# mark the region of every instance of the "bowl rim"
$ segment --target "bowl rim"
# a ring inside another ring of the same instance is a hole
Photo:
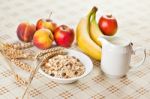
[[[44,72],[40,67],[39,70],[40,73],[48,78],[52,79],[53,80],[59,80],[68,81],[73,80],[77,80],[86,76],[93,70],[93,64],[91,60],[88,56],[83,53],[82,52],[70,49],[67,49],[67,51],[69,51],[77,53],[84,56],[85,57],[86,57],[85,61],[86,59],[89,63],[88,64],[89,68],[88,66],[89,69],[87,69],[87,66],[83,66],[85,67],[85,72],[81,75],[77,77],[67,78],[68,79],[65,78],[53,77]],[[80,60],[80,59],[79,58],[79,60]],[[37,64],[37,61],[36,62]]]

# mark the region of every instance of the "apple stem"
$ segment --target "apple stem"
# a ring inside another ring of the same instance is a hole
[[[64,25],[62,26],[63,30],[64,30],[68,27]]]
[[[50,19],[52,15],[52,10],[49,15],[49,19]]]
[[[111,18],[112,16],[112,14],[107,14],[107,17]]]

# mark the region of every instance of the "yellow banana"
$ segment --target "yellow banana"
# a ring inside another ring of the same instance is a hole
[[[93,8],[90,12],[86,17],[82,18],[77,26],[76,33],[76,38],[79,49],[84,52],[84,53],[97,60],[100,60],[101,58],[101,49],[90,37],[89,31],[90,21],[91,16],[96,10],[97,12],[97,8],[95,7],[93,7]]]
[[[102,46],[100,40],[99,42],[98,37],[101,37],[99,36],[103,35],[100,29],[99,28],[99,27],[96,21],[96,12],[94,12],[91,17],[90,28],[90,36],[94,42],[100,46]]]

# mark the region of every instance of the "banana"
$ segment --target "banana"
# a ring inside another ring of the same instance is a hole
[[[98,37],[101,37],[99,36],[103,35],[100,29],[99,28],[99,27],[96,21],[96,12],[94,12],[91,17],[90,28],[90,36],[94,42],[100,46],[102,46],[100,40],[99,42]]]
[[[80,50],[84,52],[84,53],[97,60],[100,60],[101,58],[101,49],[90,37],[89,31],[90,23],[90,19],[92,14],[98,10],[96,9],[98,8],[94,7],[93,8],[88,15],[82,18],[77,26],[76,31],[76,36],[77,44]]]

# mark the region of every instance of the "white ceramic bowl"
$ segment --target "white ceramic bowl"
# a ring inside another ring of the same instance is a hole
[[[93,64],[90,58],[84,54],[80,52],[73,50],[67,49],[68,55],[73,56],[77,58],[82,62],[85,67],[85,71],[84,74],[81,75],[81,76],[70,78],[65,79],[63,78],[59,78],[53,77],[47,74],[46,74],[40,67],[39,72],[51,80],[52,80],[58,83],[69,84],[67,83],[72,83],[84,77],[89,74],[92,70],[93,68]]]

